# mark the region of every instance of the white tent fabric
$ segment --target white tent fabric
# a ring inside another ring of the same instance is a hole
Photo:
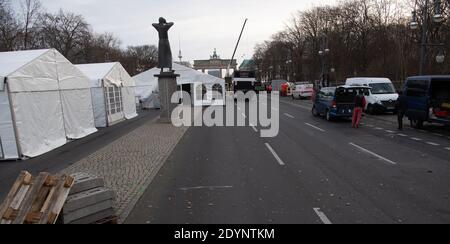
[[[87,64],[77,65],[75,66],[82,71],[91,81],[91,89],[94,111],[95,123],[96,127],[105,127],[126,119],[131,119],[138,116],[136,111],[135,96],[134,92],[135,82],[119,62],[107,63]],[[121,100],[123,107],[120,115],[112,116],[108,116],[108,110],[107,105],[108,101],[107,96],[107,87],[116,87],[121,90],[122,98]]]
[[[63,56],[57,51],[53,49],[0,53],[0,76],[6,77],[3,88],[0,94],[0,138],[5,155],[4,159],[16,159],[22,156],[35,157],[43,154],[67,143],[67,139],[79,139],[97,131],[94,126],[93,112],[88,79]]]
[[[211,98],[210,94],[214,85],[217,84],[221,85],[223,97],[225,94],[225,80],[209,75],[179,64],[173,63],[173,69],[175,73],[181,76],[177,78],[177,84],[180,85],[191,84],[191,89],[193,93],[192,98],[194,101],[194,105],[199,106],[208,105],[223,105],[224,101],[224,97],[218,101],[217,100],[212,104]],[[151,69],[138,75],[133,77],[136,83],[136,96],[142,101],[146,100],[154,93],[158,93],[158,78],[155,77],[155,75],[160,73],[160,69],[156,68]],[[197,96],[198,89],[195,89],[194,85],[196,86],[201,85],[205,85],[208,91],[208,99],[200,101],[201,100],[195,99]]]

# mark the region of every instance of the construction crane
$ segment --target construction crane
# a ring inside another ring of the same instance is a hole
[[[225,80],[228,85],[229,83],[229,90],[231,90],[232,86],[231,87],[232,79],[230,72],[231,67],[237,50],[239,45],[244,31],[248,20],[247,17],[245,20],[241,31],[236,45],[231,59],[227,67],[226,75]]]

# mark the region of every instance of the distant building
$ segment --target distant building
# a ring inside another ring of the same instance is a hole
[[[256,64],[254,60],[250,59],[247,59],[242,62],[242,63],[239,67],[239,71],[254,71],[258,68],[256,68]]]
[[[230,59],[221,59],[219,55],[218,56],[217,51],[218,50],[214,49],[213,55],[211,55],[209,60],[194,60],[194,69],[210,75],[212,75],[219,78],[224,78],[226,71],[230,62]],[[230,76],[237,68],[237,60],[233,59],[231,63],[230,70]]]

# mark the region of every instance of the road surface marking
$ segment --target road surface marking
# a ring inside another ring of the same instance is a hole
[[[443,137],[444,135],[437,133],[432,133],[437,136]]]
[[[311,127],[322,132],[324,132],[326,131],[318,127],[308,123],[305,123],[306,125]]]
[[[277,161],[281,166],[284,166],[285,164],[275,151],[270,145],[269,143],[265,143],[265,144],[268,149],[273,155]]]
[[[294,104],[287,102],[284,101],[280,101],[280,103],[282,103],[293,106],[301,108],[306,110],[310,110],[312,108],[310,108],[296,104]]]
[[[255,131],[254,132],[258,133],[258,131],[256,127],[252,124],[250,124],[251,128]]]
[[[370,125],[366,125],[369,127],[374,127],[374,125],[368,124]]]
[[[374,156],[379,159],[387,162],[394,165],[397,165],[397,163],[386,158],[377,154],[366,149],[353,143],[351,143],[349,144],[355,147],[361,151],[369,154],[373,156]]]
[[[433,142],[427,142],[427,144],[434,146],[439,146],[441,145]]]
[[[412,137],[411,139],[415,141],[422,141],[422,139],[418,138],[416,138]]]
[[[232,186],[198,186],[196,187],[188,187],[180,188],[181,191],[200,190],[205,189],[213,190],[216,189],[229,189],[234,187]]]
[[[294,116],[287,113],[284,113],[284,115],[290,118],[295,119],[295,117]]]
[[[403,134],[398,134],[398,136],[405,137],[407,137],[407,135]]]
[[[327,217],[321,210],[320,208],[315,208],[313,209],[323,223],[327,225],[331,225],[332,223]]]
[[[384,130],[388,133],[396,133],[394,131],[388,130]]]
[[[444,149],[449,150],[450,150],[450,147],[448,147]]]

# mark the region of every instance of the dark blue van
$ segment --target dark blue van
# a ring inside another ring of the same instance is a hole
[[[329,122],[335,118],[350,118],[353,116],[354,102],[357,94],[360,94],[366,96],[370,94],[370,87],[362,86],[341,86],[337,87],[332,87],[322,88],[316,95],[313,102],[312,114],[315,116],[324,116]]]
[[[405,84],[402,96],[405,112],[405,116],[409,118],[412,127],[419,128],[423,127],[424,122],[444,124],[445,125],[450,125],[450,76],[419,76],[408,78]]]

